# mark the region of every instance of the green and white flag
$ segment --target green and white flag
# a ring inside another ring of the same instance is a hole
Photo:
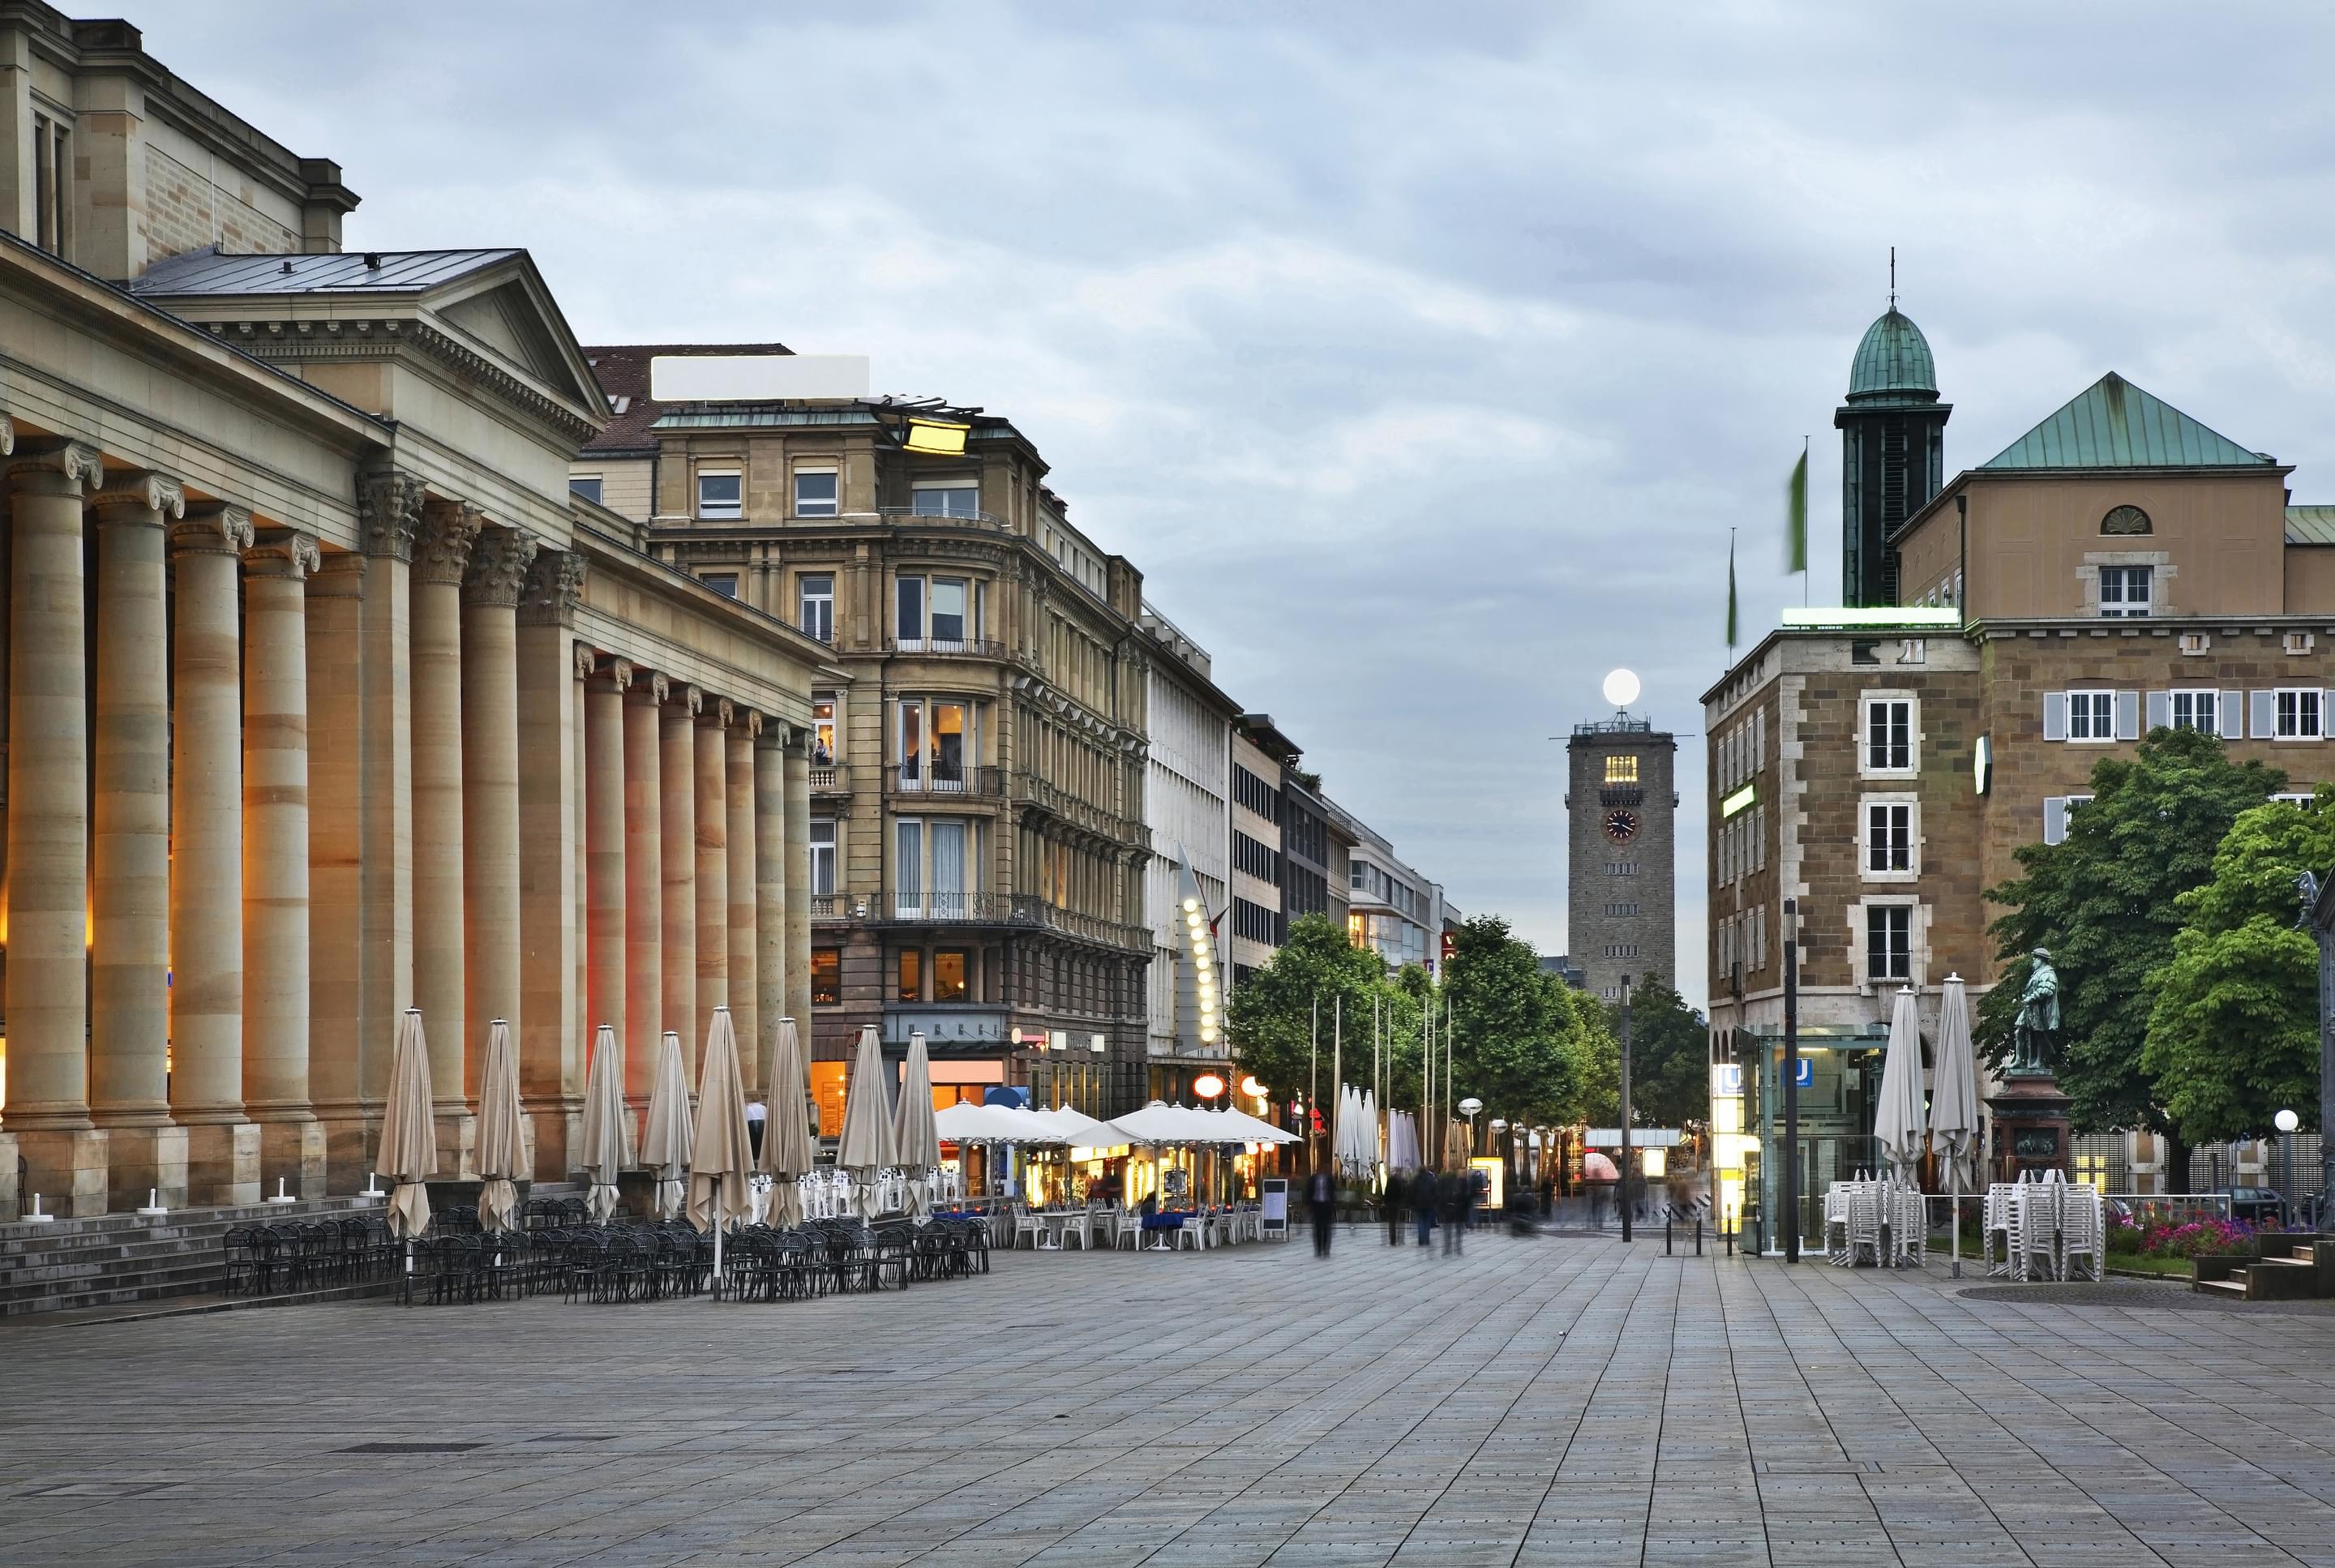
[[[1804,443],[1804,451],[1792,471],[1788,489],[1787,572],[1805,572],[1807,568],[1807,483],[1808,456]]]

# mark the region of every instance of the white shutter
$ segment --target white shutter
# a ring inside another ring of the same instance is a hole
[[[2224,691],[2220,693],[2218,711],[2220,736],[2226,740],[2243,738],[2243,711],[2244,693],[2240,691]]]
[[[2044,814],[2043,842],[2047,845],[2057,845],[2063,841],[2066,834],[2067,810],[2067,797],[2046,797],[2043,801]]]
[[[2044,693],[2043,736],[2046,740],[2067,740],[2069,708],[2068,694],[2062,691]]]
[[[2249,729],[2253,739],[2274,739],[2276,720],[2275,691],[2253,691],[2248,693],[2250,714]]]
[[[2139,737],[2139,693],[2132,691],[2120,691],[2115,693],[2116,737],[2118,740],[2135,740]]]
[[[2320,721],[2320,738],[2335,737],[2335,689],[2321,692]]]
[[[2172,721],[2171,714],[2170,692],[2152,691],[2146,693],[2147,727],[2151,730],[2170,727]]]

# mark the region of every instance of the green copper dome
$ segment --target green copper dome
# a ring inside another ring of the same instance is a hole
[[[1847,396],[1849,402],[1934,402],[1938,393],[1932,350],[1918,325],[1894,307],[1870,325],[1854,356]]]

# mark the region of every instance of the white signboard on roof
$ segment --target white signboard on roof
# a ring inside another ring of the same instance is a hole
[[[861,399],[870,395],[870,360],[863,355],[752,354],[749,355],[662,355],[652,357],[650,397],[659,402]]]

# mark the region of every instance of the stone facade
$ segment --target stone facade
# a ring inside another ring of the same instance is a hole
[[[1670,734],[1653,731],[1650,721],[1620,714],[1613,720],[1575,725],[1568,742],[1568,952],[1585,977],[1584,986],[1603,1000],[1618,1000],[1623,974],[1641,983],[1652,976],[1675,986],[1675,741]]]

